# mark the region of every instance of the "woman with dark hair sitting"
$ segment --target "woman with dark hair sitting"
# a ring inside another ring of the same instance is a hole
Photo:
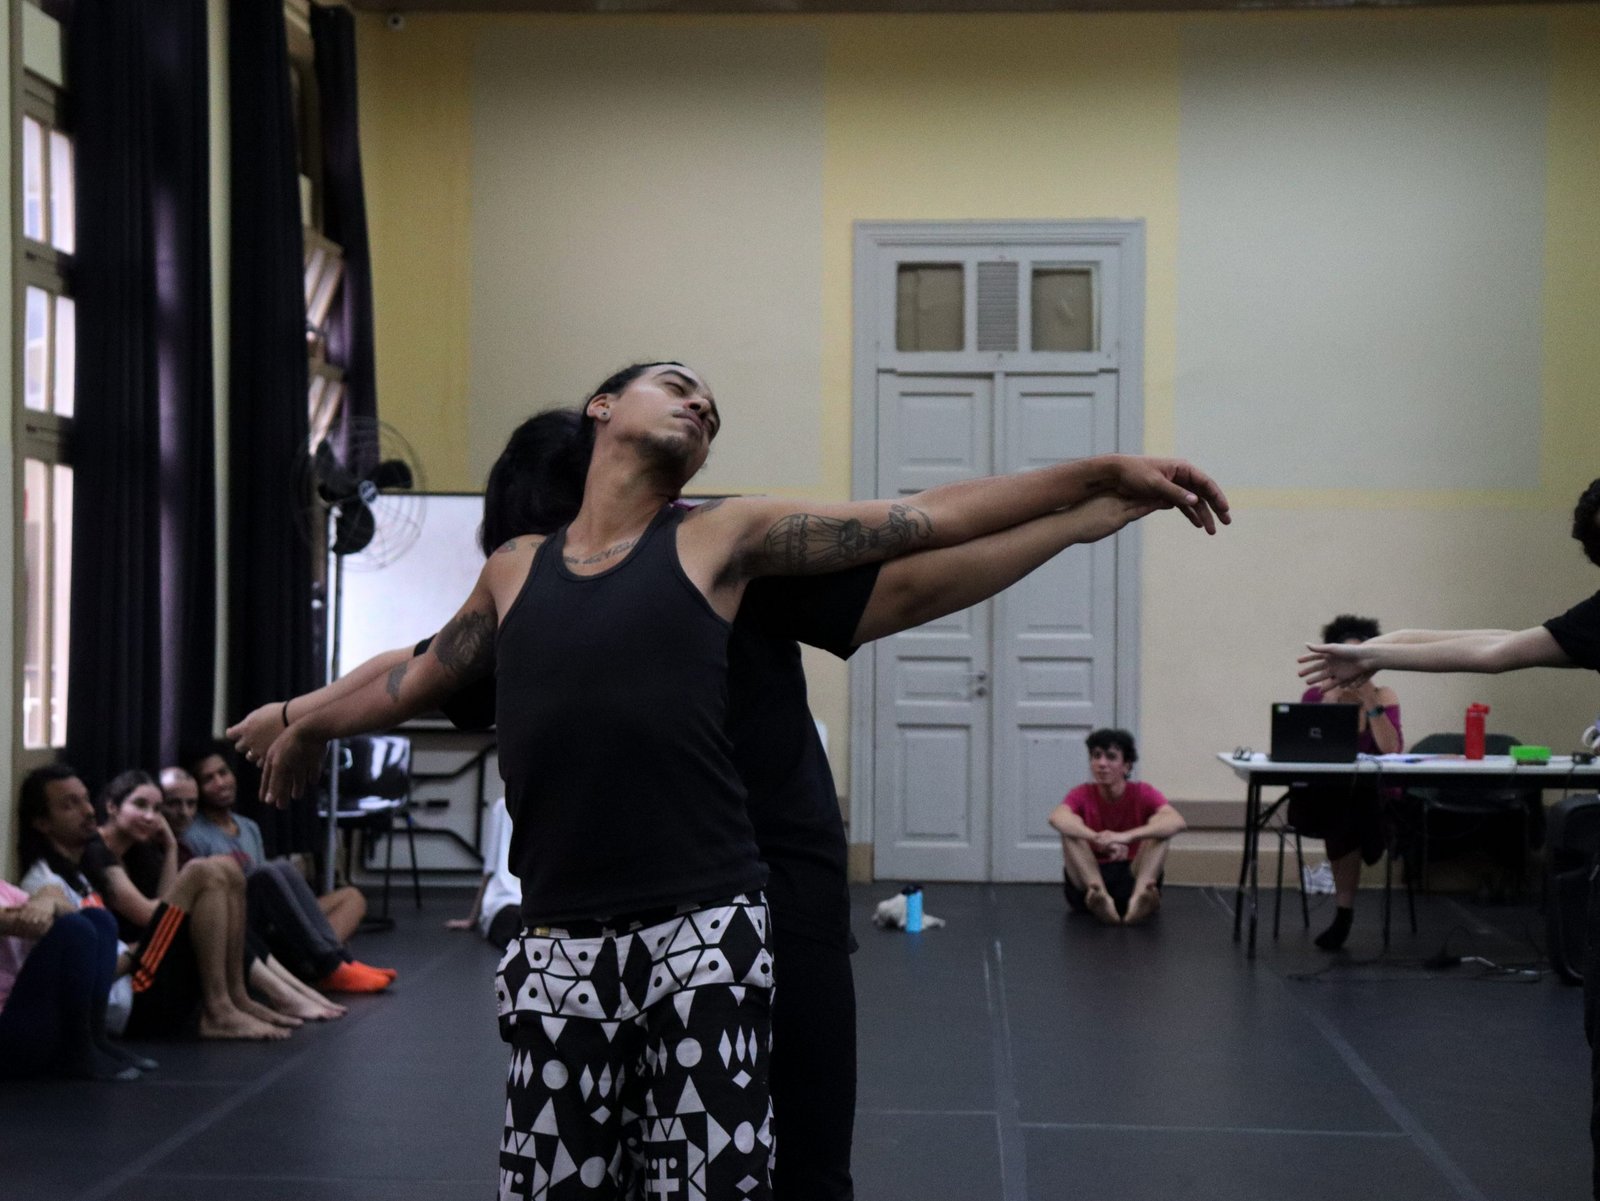
[[[1387,840],[1382,800],[1379,790],[1369,782],[1353,780],[1349,783],[1299,785],[1290,793],[1289,820],[1299,833],[1323,839],[1333,872],[1337,911],[1331,926],[1314,940],[1324,950],[1340,950],[1350,933],[1362,863],[1375,864],[1382,857]],[[1360,707],[1358,753],[1374,755],[1399,753],[1403,748],[1400,705],[1394,690],[1376,685],[1369,677],[1346,686],[1332,682],[1307,688],[1301,700],[1305,703],[1355,704]],[[1322,629],[1322,641],[1327,644],[1358,645],[1381,635],[1379,624],[1373,619],[1343,613]]]
[[[237,877],[236,865],[226,858],[194,859],[183,869],[176,868],[176,840],[161,810],[161,792],[151,775],[135,769],[116,776],[102,793],[103,824],[98,828],[102,845],[125,875],[119,880],[112,873],[112,860],[91,852],[90,862],[104,861],[100,869],[106,878],[108,898],[128,941],[140,941],[143,933],[140,923],[147,907],[173,892],[181,871],[193,871],[196,865],[213,868],[232,887]],[[269,952],[265,944],[244,929],[241,950],[244,980],[267,1000],[267,1006],[241,1007],[277,1025],[298,1025],[301,1020],[323,1020],[340,1016],[344,1011],[295,979]],[[229,925],[235,920],[230,899]]]

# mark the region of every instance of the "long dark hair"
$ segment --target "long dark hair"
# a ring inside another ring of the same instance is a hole
[[[139,769],[130,769],[119,774],[106,784],[102,790],[96,807],[99,820],[103,821],[109,819],[112,807],[120,807],[122,801],[140,787],[150,785],[160,789],[157,780],[149,773]]]
[[[1600,479],[1595,479],[1580,497],[1575,507],[1573,521],[1572,536],[1580,542],[1588,559],[1597,566],[1600,566],[1600,523]]]
[[[596,422],[587,412],[588,403],[597,396],[618,394],[647,371],[656,366],[683,366],[675,360],[640,361],[616,372],[590,391],[580,408],[543,411],[524,421],[513,433],[490,471],[485,491],[483,520],[479,529],[479,545],[486,556],[512,538],[522,535],[548,535],[573,520],[582,504],[585,481],[594,446]]]
[[[43,765],[30,771],[23,779],[19,792],[17,839],[18,870],[25,871],[34,862],[49,855],[52,849],[48,839],[33,827],[34,820],[48,816],[48,802],[47,787],[49,783],[73,778],[79,775],[76,769],[64,763],[57,762]]]
[[[589,456],[579,446],[581,414],[573,409],[556,409],[537,414],[517,427],[490,472],[485,490],[483,520],[479,530],[479,543],[486,556],[510,539],[520,535],[549,535],[575,517],[582,501]]]

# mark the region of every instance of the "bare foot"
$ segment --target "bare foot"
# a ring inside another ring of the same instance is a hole
[[[218,1039],[272,1041],[289,1038],[290,1031],[286,1028],[260,1021],[237,1010],[231,1009],[215,1017],[208,1014],[203,1014],[199,1024],[199,1036],[204,1039]]]
[[[1086,891],[1084,903],[1089,912],[1104,924],[1121,924],[1121,919],[1117,912],[1114,901],[1103,887],[1093,887]]]
[[[299,1027],[302,1023],[301,1019],[287,1012],[256,1002],[251,998],[233,998],[234,1006],[241,1012],[262,1022],[272,1025],[292,1029]]]
[[[1160,893],[1155,887],[1136,890],[1131,897],[1125,921],[1130,925],[1142,923],[1154,916],[1159,910],[1161,903]]]

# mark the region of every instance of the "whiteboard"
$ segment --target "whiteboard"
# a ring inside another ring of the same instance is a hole
[[[364,553],[347,557],[345,564],[343,603],[340,621],[342,671],[346,672],[377,654],[400,647],[409,647],[436,633],[468,597],[485,562],[476,540],[483,513],[482,494],[421,493],[420,532],[412,547],[392,562],[379,568]]]

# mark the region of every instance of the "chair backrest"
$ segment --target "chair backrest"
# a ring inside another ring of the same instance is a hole
[[[1463,754],[1465,747],[1464,733],[1460,732],[1434,733],[1426,736],[1413,745],[1408,753],[1415,754]],[[1489,755],[1508,755],[1511,748],[1522,744],[1516,737],[1506,734],[1490,733],[1485,735],[1485,753]]]
[[[350,738],[343,742],[346,757],[341,765],[339,810],[358,808],[363,800],[405,801],[409,799],[411,788],[411,744],[409,738],[399,735],[377,735]]]

